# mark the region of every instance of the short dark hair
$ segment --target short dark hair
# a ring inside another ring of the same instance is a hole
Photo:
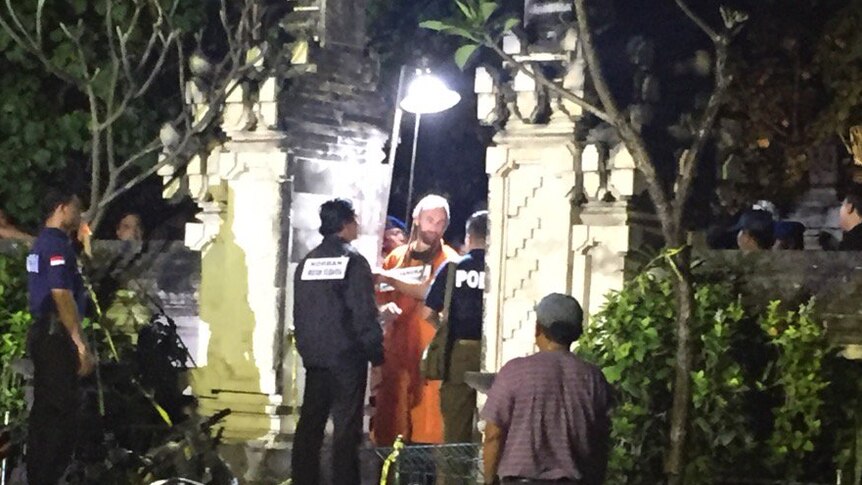
[[[535,307],[536,319],[540,331],[545,337],[558,344],[569,346],[580,337],[583,332],[583,310],[578,301],[570,295],[558,293],[551,293],[543,298]]]
[[[775,240],[774,234],[771,229],[763,228],[754,228],[750,229],[743,229],[743,231],[755,241],[759,248],[764,249],[770,249],[774,246]]]
[[[775,224],[772,215],[768,211],[762,210],[749,210],[742,214],[735,228],[744,231],[748,236],[752,238],[761,249],[771,249],[775,242],[774,228]]]
[[[583,332],[583,328],[582,325],[571,325],[570,323],[560,322],[554,322],[549,325],[543,324],[539,324],[538,327],[544,336],[555,343],[568,347],[573,343],[579,339]]]
[[[42,220],[47,221],[54,213],[58,207],[69,204],[77,197],[77,193],[70,187],[54,187],[49,188],[43,200],[42,211]]]
[[[320,214],[321,224],[319,231],[324,237],[340,232],[345,225],[353,221],[356,217],[356,213],[351,202],[347,199],[337,198],[328,201],[321,205],[319,213]]]
[[[804,250],[804,237],[805,227],[802,223],[795,221],[781,221],[774,224],[774,234],[776,242],[779,249],[792,250]]]
[[[484,240],[487,238],[488,230],[488,211],[478,211],[472,214],[468,219],[466,225],[466,232],[472,239]]]
[[[862,185],[858,184],[854,184],[849,187],[845,193],[844,200],[853,207],[852,208],[851,211],[855,212],[861,216],[862,216]]]

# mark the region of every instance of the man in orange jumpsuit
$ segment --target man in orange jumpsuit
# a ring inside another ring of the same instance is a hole
[[[372,424],[372,437],[377,446],[390,446],[399,434],[409,443],[442,443],[443,439],[439,395],[440,381],[427,381],[418,373],[422,353],[434,336],[435,327],[422,318],[425,295],[439,267],[449,259],[458,260],[458,253],[443,243],[442,237],[449,223],[449,203],[441,196],[429,195],[418,202],[414,210],[410,238],[407,244],[394,249],[383,263],[384,272],[379,277],[383,287],[390,290],[379,293],[379,303],[386,305],[396,304],[401,313],[387,328],[384,335],[384,363],[381,367],[381,381],[375,393],[375,414]]]

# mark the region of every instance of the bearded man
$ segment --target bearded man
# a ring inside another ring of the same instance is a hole
[[[425,380],[418,371],[422,353],[434,336],[435,326],[423,318],[424,300],[434,276],[439,268],[448,260],[458,260],[458,253],[441,240],[450,220],[448,201],[439,195],[428,195],[418,202],[414,209],[410,237],[407,244],[394,249],[383,263],[384,272],[379,275],[382,288],[378,295],[378,302],[384,305],[384,316],[387,306],[397,308],[400,313],[388,327],[384,335],[384,363],[381,367],[381,381],[375,392],[375,414],[372,423],[372,437],[377,446],[390,446],[399,434],[409,443],[443,443],[443,427],[439,396],[440,382]]]

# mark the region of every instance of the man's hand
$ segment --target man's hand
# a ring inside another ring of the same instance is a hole
[[[487,483],[493,484],[492,479],[496,480],[500,458],[502,454],[503,443],[505,432],[493,422],[486,420],[484,433],[483,448],[484,476]]]
[[[79,354],[79,366],[77,374],[80,377],[85,377],[91,375],[95,369],[96,361],[94,355],[88,352],[84,354]]]
[[[380,307],[379,311],[384,324],[388,324],[397,319],[402,313],[401,309],[395,302],[390,302]]]
[[[89,375],[94,371],[96,363],[94,355],[89,351],[84,343],[79,339],[75,339],[75,343],[79,364],[77,373],[79,377],[85,377]]]
[[[387,270],[379,267],[374,267],[376,268],[372,268],[372,274],[374,285],[378,285],[382,283],[386,283],[387,278]]]

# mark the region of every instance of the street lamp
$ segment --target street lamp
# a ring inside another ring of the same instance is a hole
[[[393,131],[393,136],[390,151],[390,164],[394,165],[396,148],[399,142],[401,118],[404,111],[414,114],[415,119],[409,178],[408,194],[406,204],[405,221],[410,221],[413,192],[415,161],[416,163],[419,130],[422,115],[441,112],[451,108],[460,101],[461,96],[456,92],[448,88],[442,80],[432,74],[429,68],[417,68],[406,90],[406,94],[402,98],[402,89],[405,78],[403,66],[400,74],[398,97],[400,101],[397,103]]]

